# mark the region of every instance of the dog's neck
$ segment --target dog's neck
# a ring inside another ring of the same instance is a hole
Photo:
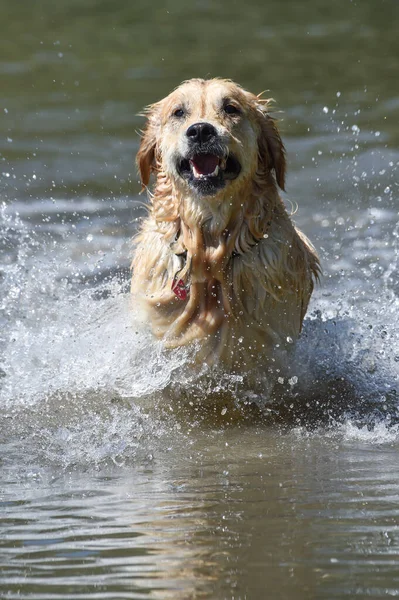
[[[217,248],[219,254],[227,252],[230,257],[232,253],[242,254],[259,241],[266,233],[275,214],[285,214],[285,208],[279,195],[273,177],[253,178],[250,185],[245,178],[240,185],[235,185],[233,194],[229,187],[210,198],[199,195],[174,182],[160,170],[152,199],[153,215],[162,230],[167,241],[175,244],[177,254],[186,251],[190,254],[196,254],[207,251],[209,257]]]
[[[225,190],[212,198],[202,197],[176,185],[159,172],[152,202],[154,216],[172,253],[183,258],[183,265],[174,274],[172,289],[176,285],[190,295],[190,300],[183,313],[182,320],[191,319],[195,313],[200,319],[209,320],[212,325],[206,326],[205,330],[209,333],[220,326],[224,318],[232,314],[231,295],[228,272],[230,261],[236,256],[245,254],[265,237],[273,219],[286,214],[282,201],[278,194],[273,177],[266,180],[252,177],[251,182],[244,179],[241,184]]]
[[[212,335],[218,330],[226,332],[226,322],[238,319],[234,306],[239,304],[239,300],[232,302],[234,297],[241,294],[241,286],[237,287],[236,257],[248,253],[266,237],[274,221],[281,224],[288,216],[272,176],[260,178],[252,177],[250,182],[244,180],[242,185],[231,185],[219,195],[211,198],[203,198],[173,183],[169,178],[159,171],[152,199],[152,216],[156,222],[157,228],[170,252],[165,264],[169,276],[161,293],[150,297],[149,303],[161,310],[172,305],[180,308],[179,315],[163,333],[171,346]],[[181,304],[175,304],[177,295]]]

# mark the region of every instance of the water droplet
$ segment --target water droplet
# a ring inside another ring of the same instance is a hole
[[[327,106],[324,106],[323,109],[322,109],[325,114],[326,114],[330,111],[329,110]]]

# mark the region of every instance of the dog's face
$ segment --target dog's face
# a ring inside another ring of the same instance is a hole
[[[198,195],[211,197],[216,196],[224,189],[254,176],[257,171],[268,172],[274,170],[277,183],[283,189],[285,168],[284,148],[273,119],[267,114],[267,103],[230,81],[214,79],[210,80],[193,79],[185,82],[163,100],[147,108],[148,120],[137,158],[143,184],[148,184],[151,171],[161,170],[180,188],[185,188]]]

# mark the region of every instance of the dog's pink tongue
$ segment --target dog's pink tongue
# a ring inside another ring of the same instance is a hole
[[[195,168],[198,173],[204,175],[209,175],[215,171],[216,167],[219,163],[219,159],[217,156],[209,154],[202,154],[200,155],[196,155],[191,161]]]

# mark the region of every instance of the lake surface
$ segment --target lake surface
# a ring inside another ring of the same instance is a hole
[[[28,600],[202,598],[222,600],[376,598],[399,595],[399,225],[398,192],[399,138],[399,4],[394,0],[280,2],[202,3],[89,0],[0,2],[1,78],[0,133],[0,598]],[[244,378],[218,372],[192,373],[188,351],[165,352],[132,313],[128,296],[131,241],[144,210],[134,160],[143,121],[137,114],[147,104],[161,98],[184,78],[228,76],[254,92],[265,90],[275,99],[288,158],[287,206],[299,207],[293,219],[319,249],[324,275],[312,299],[303,334],[293,354],[290,377],[272,399],[254,397]],[[262,418],[250,412],[249,400],[266,408]]]

